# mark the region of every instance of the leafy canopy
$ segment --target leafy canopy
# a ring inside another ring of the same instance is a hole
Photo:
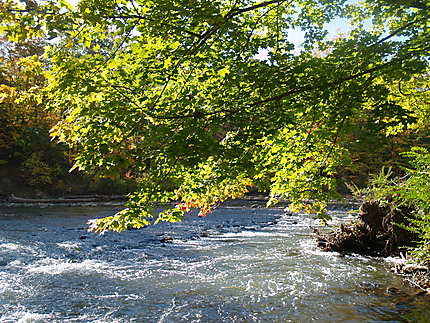
[[[96,171],[103,176],[114,176],[125,170],[141,179],[141,189],[130,196],[128,208],[111,217],[97,220],[90,227],[96,231],[138,228],[160,220],[177,222],[190,207],[199,207],[203,216],[224,199],[241,196],[251,185],[270,192],[272,203],[281,197],[291,200],[294,208],[303,208],[324,217],[324,201],[335,196],[336,176],[339,167],[349,161],[347,139],[354,123],[366,114],[374,114],[378,131],[396,133],[412,128],[425,128],[428,124],[429,107],[425,97],[413,102],[400,99],[405,85],[413,95],[429,96],[413,84],[428,74],[429,41],[428,16],[429,3],[425,0],[379,1],[313,0],[216,0],[168,0],[81,0],[75,8],[63,0],[42,2],[8,0],[0,5],[1,31],[11,40],[19,41],[31,37],[46,37],[52,40],[48,50],[49,106],[61,112],[63,118],[52,130],[52,135],[65,143],[80,147],[75,166],[83,170]],[[327,40],[324,26],[337,17],[347,17],[354,25],[348,36]],[[165,202],[178,199],[184,202],[153,219],[154,202]],[[302,50],[288,40],[294,29],[305,30],[305,41]],[[309,199],[321,201],[311,204],[300,203]]]

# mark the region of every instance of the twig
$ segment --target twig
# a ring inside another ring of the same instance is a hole
[[[413,281],[407,278],[404,277],[402,278],[411,284],[415,286],[421,290],[427,292],[427,289],[424,288],[420,286],[420,285]]]

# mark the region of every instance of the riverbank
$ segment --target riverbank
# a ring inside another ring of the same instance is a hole
[[[21,199],[64,199],[72,198],[76,199],[81,198],[97,197],[98,199],[109,196],[124,196],[129,193],[135,191],[137,187],[135,181],[131,179],[128,180],[122,179],[96,178],[92,176],[86,176],[77,172],[68,173],[68,168],[63,170],[62,175],[55,176],[48,178],[43,182],[37,181],[38,177],[23,170],[19,163],[11,163],[4,165],[0,164],[0,203],[15,202],[14,197]]]
[[[0,206],[6,206],[33,205],[31,204],[38,205],[52,204],[64,206],[75,206],[86,203],[122,202],[123,204],[127,199],[127,194],[106,195],[104,194],[88,194],[70,195],[64,194],[60,196],[46,195],[39,197],[29,194],[22,196],[12,193],[11,194],[0,196]],[[252,193],[236,199],[223,202],[222,205],[227,206],[243,206],[255,208],[265,208],[269,198],[267,194]],[[329,202],[327,209],[330,210],[336,209],[337,210],[346,209],[344,210],[358,209],[361,204],[361,201],[349,197],[342,200],[334,200]],[[281,208],[286,209],[289,205],[289,201],[281,200],[272,208]],[[175,204],[179,202],[171,202]]]
[[[407,256],[409,250],[417,247],[418,236],[413,232],[404,228],[409,226],[410,220],[411,208],[404,206],[393,209],[388,205],[382,206],[376,201],[365,201],[360,207],[357,219],[349,223],[343,224],[338,228],[328,232],[320,230],[315,230],[318,247],[325,251],[334,251],[344,254],[357,254],[382,257],[389,257],[393,262],[392,272],[399,275],[412,286],[419,289],[421,293],[430,294],[430,263],[417,263]]]

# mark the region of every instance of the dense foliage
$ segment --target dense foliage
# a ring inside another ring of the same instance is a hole
[[[181,0],[82,0],[74,8],[65,1],[21,2],[10,0],[1,4],[2,32],[8,39],[17,41],[37,36],[50,38],[47,97],[50,108],[60,113],[61,119],[52,130],[52,136],[78,149],[74,167],[108,176],[127,171],[132,176],[140,178],[141,187],[130,199],[127,209],[115,215],[92,223],[91,229],[99,231],[142,227],[156,221],[178,221],[190,207],[200,208],[203,216],[224,199],[242,196],[251,186],[270,191],[271,203],[280,198],[290,199],[294,210],[303,208],[324,218],[325,201],[336,196],[336,181],[340,168],[357,159],[356,146],[350,140],[363,137],[362,127],[379,137],[427,129],[430,109],[427,84],[430,35],[428,28],[428,1],[410,0],[395,1],[287,0],[258,1],[248,0],[187,1]],[[330,40],[326,36],[325,25],[338,17],[348,18],[353,27],[347,35]],[[153,203],[180,199],[184,202],[153,219]],[[303,47],[291,42],[289,37],[298,28],[306,32]]]
[[[407,168],[407,176],[402,180],[397,182],[397,187],[391,187],[396,199],[397,203],[409,205],[415,207],[415,213],[410,217],[411,225],[407,226],[407,229],[418,234],[418,248],[413,251],[414,257],[421,261],[430,263],[430,188],[429,184],[430,180],[430,154],[426,149],[420,148],[415,148],[406,155],[411,159],[411,168]]]
[[[47,117],[43,116],[42,100],[42,97],[38,93],[45,85],[45,79],[43,76],[42,65],[39,60],[39,55],[43,49],[43,42],[34,41],[19,45],[12,44],[2,40],[0,48],[0,100],[1,104],[0,117],[1,126],[0,129],[0,142],[1,154],[0,159],[7,158],[11,147],[19,145],[19,141],[25,137],[23,128],[34,128],[38,127],[43,128],[48,121]]]
[[[117,194],[127,192],[134,186],[132,181],[128,181],[124,179],[101,179],[86,175],[85,177],[75,172],[69,173],[75,151],[73,147],[67,147],[52,140],[49,133],[50,129],[61,119],[57,111],[50,111],[46,110],[47,95],[45,91],[47,80],[44,74],[49,63],[43,58],[44,48],[47,44],[43,39],[36,38],[31,40],[15,43],[1,39],[0,46],[0,196],[13,194],[58,195],[84,193],[90,193]]]
[[[402,228],[414,232],[417,238],[416,241],[409,241],[417,244],[417,248],[412,248],[411,253],[416,260],[423,262],[430,263],[430,187],[428,184],[430,181],[430,154],[427,149],[420,147],[414,147],[408,152],[403,154],[408,163],[404,170],[405,174],[401,177],[396,177],[390,168],[383,168],[379,173],[372,176],[367,187],[363,189],[354,188],[352,189],[356,195],[365,200],[373,203],[377,202],[381,207],[388,207],[393,210],[397,209],[406,208],[411,211],[408,218],[403,220],[403,223],[394,223]]]
[[[44,73],[43,63],[41,59],[43,49],[46,44],[42,39],[36,39],[19,43],[12,43],[2,39],[0,46],[0,165],[9,170],[15,164],[28,179],[27,184],[32,185],[43,185],[50,184],[55,186],[54,179],[67,172],[67,165],[63,162],[62,154],[54,143],[49,139],[49,130],[59,119],[56,114],[46,111],[44,104],[44,96],[42,92],[47,83]]]

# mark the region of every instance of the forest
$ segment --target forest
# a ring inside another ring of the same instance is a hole
[[[415,234],[416,244],[411,253],[417,262],[428,263],[430,259],[430,155],[429,147],[430,93],[429,55],[430,51],[429,1],[424,0],[378,1],[312,0],[219,0],[215,1],[155,0],[82,0],[77,3],[59,1],[7,0],[0,3],[0,172],[3,186],[7,176],[19,177],[26,187],[48,187],[47,193],[53,195],[74,192],[130,193],[127,208],[114,215],[92,222],[89,229],[96,232],[140,228],[162,221],[179,222],[190,209],[197,208],[203,217],[224,201],[240,197],[250,191],[268,192],[270,206],[281,200],[289,201],[291,211],[304,211],[327,221],[326,203],[350,194],[392,209],[408,207],[407,222],[402,226]],[[347,20],[348,29],[340,35],[328,36],[327,24]],[[157,203],[179,201],[155,217],[153,210]],[[302,44],[296,43],[289,37],[299,29],[304,35]]]

